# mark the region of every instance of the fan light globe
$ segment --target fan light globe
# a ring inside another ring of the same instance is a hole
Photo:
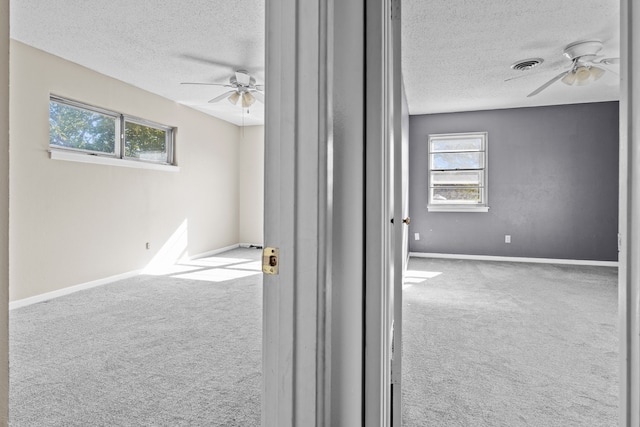
[[[236,105],[240,96],[241,95],[237,92],[235,92],[229,96],[228,99],[231,104]]]
[[[575,83],[576,77],[576,73],[572,71],[570,72],[569,72],[560,80],[564,83],[571,86],[572,85]]]
[[[568,73],[562,78],[562,82],[568,85],[574,85],[581,86],[586,85],[597,80],[603,76],[605,72],[603,69],[595,66],[583,66],[578,67],[574,70]]]
[[[587,84],[591,81],[591,72],[589,71],[589,67],[579,67],[576,71],[576,79],[575,84],[579,86],[583,86]]]
[[[590,69],[592,79],[594,79],[592,81],[598,80],[600,78],[605,74],[605,70],[599,67],[593,66]]]
[[[255,98],[251,93],[247,92],[245,92],[242,97],[242,106],[243,108],[247,108],[254,104],[255,102]]]

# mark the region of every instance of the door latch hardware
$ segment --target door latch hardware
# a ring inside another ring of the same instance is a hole
[[[262,269],[263,273],[273,275],[278,274],[279,252],[279,248],[268,247],[264,247],[263,252]]]

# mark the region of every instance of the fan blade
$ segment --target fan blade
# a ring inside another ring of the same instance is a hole
[[[180,57],[194,61],[202,63],[216,66],[222,68],[231,69],[229,70],[234,71],[239,67],[235,64],[233,64],[222,61],[214,60],[216,59],[207,58],[203,56],[190,54],[179,54]]]
[[[618,72],[612,70],[611,68],[604,66],[601,63],[600,67],[608,72],[613,74],[617,76],[620,76]]]
[[[504,79],[504,82],[506,82],[510,81],[515,80],[526,77],[530,77],[536,74],[524,74],[522,75],[516,76]]]
[[[259,85],[255,85],[255,88],[260,91],[264,91],[265,86],[262,84],[257,84]]]
[[[226,98],[230,95],[236,92],[235,90],[231,90],[224,93],[208,101],[208,103],[215,103],[220,101]]]
[[[251,92],[254,97],[260,102],[263,104],[265,103],[264,95],[263,93],[256,90]]]
[[[232,87],[231,85],[227,84],[206,83],[204,83],[206,82],[182,82],[179,84],[186,85],[202,85],[217,86],[228,87]]]
[[[600,64],[609,65],[615,65],[620,63],[620,58],[615,57],[613,58],[604,58],[596,62],[596,63]]]
[[[528,93],[527,97],[531,97],[536,95],[541,92],[554,83],[559,80],[570,72],[570,70],[566,71],[565,71],[554,77],[538,88],[529,94]]]

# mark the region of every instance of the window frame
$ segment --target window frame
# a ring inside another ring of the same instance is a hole
[[[49,97],[49,103],[53,102],[89,112],[96,113],[115,118],[115,131],[114,152],[105,152],[71,147],[67,147],[49,144],[50,152],[59,151],[74,153],[78,155],[86,155],[110,158],[121,161],[145,163],[166,166],[174,166],[175,127],[170,126],[133,116],[51,94]],[[125,153],[125,127],[127,122],[155,129],[161,130],[165,132],[166,161],[164,160],[159,161],[126,156]],[[52,155],[53,158],[70,160],[70,156],[56,156]],[[99,162],[89,162],[92,163],[101,163]]]
[[[174,128],[169,126],[136,117],[122,114],[121,131],[121,146],[122,158],[127,160],[144,162],[160,164],[173,165]],[[165,144],[167,161],[158,161],[127,156],[125,148],[126,142],[126,133],[125,131],[127,122],[155,129],[161,130],[165,132]]]
[[[49,100],[49,106],[52,102],[74,108],[111,117],[114,119],[115,126],[114,135],[114,152],[105,152],[93,150],[55,145],[49,144],[50,149],[62,150],[93,155],[115,158],[119,158],[120,152],[120,145],[117,136],[121,134],[121,125],[120,114],[109,110],[53,95],[50,95]],[[51,127],[49,127],[49,135],[51,135]],[[49,112],[49,118],[51,118],[51,114]]]
[[[427,162],[428,168],[428,195],[427,212],[488,212],[489,208],[488,201],[488,132],[482,132],[449,133],[435,134],[429,134],[427,142],[428,146],[428,158]],[[480,182],[482,183],[478,187],[480,191],[480,203],[458,202],[435,202],[433,199],[433,179],[434,173],[439,173],[446,172],[454,174],[458,172],[462,173],[471,171],[477,171],[481,173]],[[461,150],[449,151],[452,153],[464,153],[477,152],[482,153],[482,161],[483,167],[479,168],[459,169],[434,169],[432,163],[432,155],[438,153],[448,153],[448,151],[440,151],[434,152],[432,148],[434,142],[456,139],[479,139],[482,141],[481,150]]]

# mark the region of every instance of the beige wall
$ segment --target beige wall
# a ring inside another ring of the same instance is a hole
[[[182,225],[186,223],[186,247],[178,246],[178,252],[192,255],[239,243],[238,154],[240,128],[12,40],[10,69],[11,154],[10,298],[16,300],[144,268]],[[50,160],[48,153],[48,109],[50,93],[176,127],[176,157],[180,172],[169,172]],[[144,248],[147,241],[152,249]]]
[[[240,150],[238,168],[240,193],[239,198],[240,227],[239,232],[239,243],[263,245],[264,189],[264,126],[250,126],[241,130]]]
[[[9,244],[9,0],[0,0],[0,426],[8,426],[8,397],[9,379],[8,356],[8,301],[9,279],[9,254],[8,250]]]

